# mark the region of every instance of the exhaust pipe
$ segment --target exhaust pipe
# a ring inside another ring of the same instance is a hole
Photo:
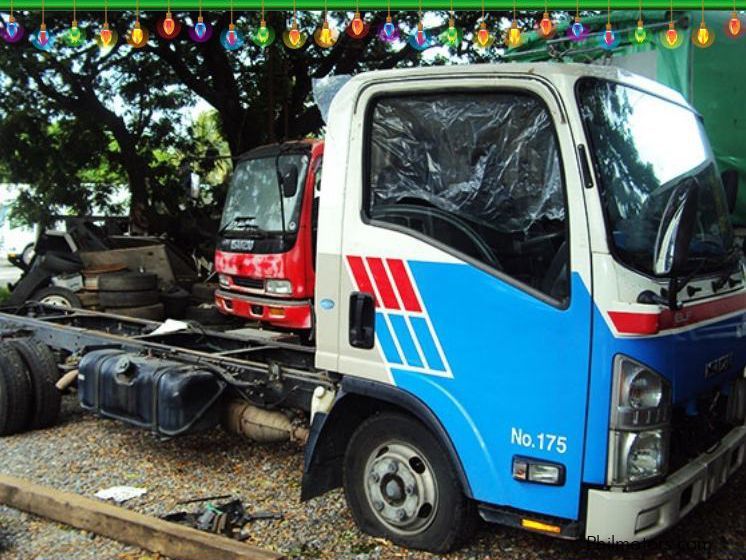
[[[309,427],[297,425],[288,414],[282,411],[275,411],[265,410],[240,400],[235,400],[228,403],[224,410],[222,421],[222,425],[228,432],[242,435],[259,443],[269,443],[290,441],[305,444],[309,435]]]

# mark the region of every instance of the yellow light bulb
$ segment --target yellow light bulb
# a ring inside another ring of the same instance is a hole
[[[710,35],[708,30],[704,22],[702,22],[698,30],[697,35],[697,39],[700,44],[704,45],[708,43]]]
[[[140,22],[136,22],[131,34],[132,41],[136,44],[140,44],[143,39],[143,32],[140,26]]]
[[[517,27],[517,23],[513,22],[509,31],[508,36],[508,41],[510,46],[515,47],[520,45],[521,41],[521,31]]]

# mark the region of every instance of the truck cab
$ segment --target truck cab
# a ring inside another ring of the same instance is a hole
[[[304,481],[304,498],[343,484],[354,518],[364,530],[404,545],[436,551],[448,550],[466,530],[474,508],[485,519],[557,536],[615,542],[645,540],[665,531],[724,484],[745,458],[746,287],[721,179],[700,117],[677,92],[623,70],[587,65],[540,63],[443,67],[369,73],[355,77],[337,94],[331,106],[320,208],[315,309],[317,320],[316,367],[342,375],[341,389],[332,404],[314,413]]]
[[[259,147],[245,154],[236,165],[231,181],[223,213],[215,257],[215,269],[219,276],[219,288],[215,293],[216,306],[224,313],[257,321],[274,327],[307,333],[312,329],[312,303],[315,273],[314,269],[318,202],[324,145],[321,140],[308,140]]]

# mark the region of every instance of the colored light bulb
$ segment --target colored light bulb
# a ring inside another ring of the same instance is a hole
[[[582,23],[576,19],[571,28],[571,30],[573,34],[576,38],[578,38],[582,35],[584,31],[584,27]]]
[[[198,38],[203,38],[207,31],[206,25],[203,20],[203,17],[199,16],[197,24],[194,26],[194,30]]]
[[[482,47],[486,47],[490,39],[489,32],[486,26],[486,23],[482,22],[479,29],[477,33],[477,43]]]
[[[395,27],[392,21],[391,17],[387,17],[386,22],[383,27],[385,35],[390,38],[392,37],[395,31]]]
[[[131,36],[132,41],[135,45],[142,43],[144,35],[139,22],[136,22],[134,28],[132,29]]]
[[[635,30],[634,35],[636,41],[641,44],[641,43],[645,42],[647,36],[647,32],[644,27],[642,20],[638,20],[637,26]]]
[[[175,22],[170,11],[168,11],[166,17],[163,21],[163,29],[168,36],[174,33],[175,27]]]
[[[227,42],[232,46],[236,44],[237,38],[237,36],[235,30],[235,25],[231,23],[230,25],[229,23],[229,29],[227,34],[226,37]]]
[[[365,25],[363,21],[359,12],[356,12],[354,17],[351,23],[352,33],[357,36],[362,34],[365,28]]]
[[[676,30],[671,23],[669,28],[666,32],[666,40],[668,44],[672,47],[676,45],[678,38],[678,34]]]
[[[108,23],[105,23],[103,28],[100,33],[100,39],[103,46],[108,46],[112,39],[112,33],[108,26]]]
[[[545,36],[550,34],[553,28],[552,22],[547,12],[544,12],[543,17],[539,25],[541,31]]]
[[[706,26],[704,21],[702,21],[699,28],[697,32],[697,40],[701,45],[705,45],[708,43],[710,36],[709,32]]]
[[[521,31],[517,28],[517,24],[514,20],[511,25],[508,35],[508,42],[511,47],[516,47],[520,45],[521,41]]]
[[[607,45],[612,45],[615,39],[614,31],[610,30],[606,30],[604,36],[604,41],[605,41]]]
[[[69,31],[69,37],[73,42],[77,43],[81,38],[81,32],[77,24],[77,21],[73,21],[71,27]]]
[[[423,23],[419,22],[417,27],[417,31],[415,37],[417,44],[421,46],[425,43],[426,39],[422,24]]]
[[[295,25],[294,23],[293,26],[289,32],[288,36],[290,41],[293,46],[297,46],[300,42],[301,36],[300,32]]]
[[[728,29],[730,34],[735,37],[739,35],[741,30],[741,24],[740,20],[734,11],[731,18],[728,23]]]
[[[17,23],[12,16],[9,19],[9,23],[7,24],[6,29],[8,36],[12,39],[14,39],[18,32],[19,27]]]
[[[46,28],[46,24],[42,23],[40,27],[40,31],[39,31],[37,39],[39,44],[43,46],[46,46],[49,40],[48,34]]]
[[[323,43],[327,44],[331,42],[331,31],[329,28],[328,23],[329,22],[325,21],[322,27],[320,35],[320,39]]]
[[[262,20],[260,27],[257,32],[257,37],[261,43],[265,43],[269,38],[269,31],[264,20]]]

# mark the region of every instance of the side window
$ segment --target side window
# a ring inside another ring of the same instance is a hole
[[[365,213],[374,222],[388,224],[436,242],[446,250],[479,262],[561,302],[569,296],[569,255],[564,184],[558,145],[551,116],[543,102],[531,95],[512,92],[456,93],[378,98],[369,113],[368,166]]]

